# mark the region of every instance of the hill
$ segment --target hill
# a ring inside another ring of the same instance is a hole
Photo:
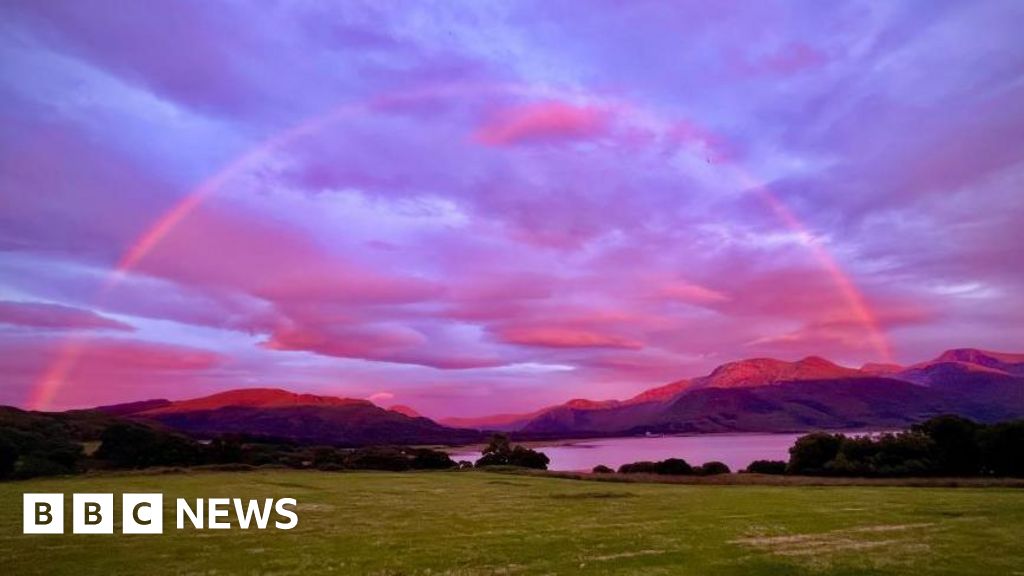
[[[381,408],[366,400],[296,393],[271,387],[233,390],[199,398],[173,402],[136,403],[104,407],[103,411],[131,417],[136,420],[153,422],[194,435],[243,434],[307,442],[349,446],[388,444],[457,444],[478,441],[483,437],[480,432],[443,426],[423,417]]]

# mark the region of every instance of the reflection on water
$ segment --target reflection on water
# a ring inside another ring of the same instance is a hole
[[[734,471],[744,468],[752,461],[761,459],[776,460],[788,460],[788,450],[801,434],[712,434],[710,435],[611,438],[565,441],[554,445],[539,445],[534,448],[547,454],[551,461],[549,466],[550,470],[571,471],[590,470],[595,466],[601,464],[617,469],[622,464],[645,460],[654,461],[673,457],[682,458],[694,466],[713,460],[724,462]],[[479,452],[456,449],[451,452],[452,459],[474,461],[481,456]]]

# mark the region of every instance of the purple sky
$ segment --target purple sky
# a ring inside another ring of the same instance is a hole
[[[526,410],[573,397],[618,398],[743,357],[821,355],[846,363],[924,360],[951,346],[1024,349],[1024,2],[532,2],[390,3],[50,1],[4,1],[0,20],[0,403],[61,408],[157,397],[181,398],[236,387],[271,386],[408,404],[431,416]]]

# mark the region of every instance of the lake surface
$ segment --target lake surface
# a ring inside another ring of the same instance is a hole
[[[600,464],[616,469],[622,464],[645,460],[652,461],[675,457],[684,459],[693,466],[715,460],[723,462],[735,471],[745,468],[752,461],[761,459],[774,460],[788,460],[788,450],[801,434],[706,434],[708,435],[608,438],[562,441],[548,445],[530,445],[535,449],[545,453],[550,459],[549,469],[561,471],[588,471]],[[451,452],[452,459],[474,461],[480,457],[479,449],[473,451],[456,449]]]

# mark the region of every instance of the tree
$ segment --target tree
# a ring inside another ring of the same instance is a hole
[[[981,453],[978,444],[979,425],[972,421],[955,415],[946,415],[934,418],[913,427],[913,431],[926,435],[934,442],[934,457],[935,473],[943,475],[962,476],[970,476],[978,474],[981,466]]]
[[[527,468],[546,470],[550,461],[546,454],[518,445],[513,448],[509,458],[509,464],[515,466]]]
[[[503,434],[495,434],[491,439],[487,447],[482,450],[482,457],[475,462],[477,467],[507,465],[539,469],[546,469],[549,462],[549,458],[545,454],[519,445],[511,447],[508,437]]]
[[[830,434],[822,432],[817,432],[800,437],[790,449],[790,458],[787,468],[787,473],[798,474],[821,474],[826,472],[826,465],[836,458],[845,437],[838,434]]]
[[[95,455],[98,459],[107,461],[116,467],[127,468],[143,468],[151,466],[189,466],[202,462],[202,454],[200,445],[191,439],[138,424],[118,422],[109,426],[101,435],[101,444]]]
[[[1024,477],[1024,419],[992,425],[979,432],[979,449],[984,473],[999,476]]]
[[[18,450],[13,443],[6,437],[0,435],[0,478],[6,478],[12,475],[19,456]]]
[[[597,474],[607,474],[614,473],[614,470],[607,466],[603,465],[597,465],[592,469],[592,473]]]

